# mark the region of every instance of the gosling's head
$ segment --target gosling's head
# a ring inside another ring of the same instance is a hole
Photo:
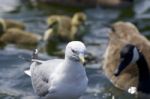
[[[43,38],[44,41],[47,41],[53,38],[55,32],[58,24],[58,22],[53,20],[54,21],[52,21],[48,24],[48,28],[45,32]]]
[[[87,17],[84,13],[80,12],[76,13],[75,13],[72,19],[72,25],[78,25],[76,26],[83,25],[84,25],[85,21],[86,21]]]
[[[86,51],[86,47],[85,46],[82,42],[78,41],[72,41],[68,43],[66,47],[65,56],[65,58],[69,59],[73,61],[77,61],[83,63],[81,64],[85,64],[85,59],[84,59]]]
[[[133,64],[137,62],[138,61],[140,57],[140,53],[138,49],[133,45],[132,44],[128,44],[126,45],[121,49],[120,54],[120,59],[119,64],[115,71],[114,75],[116,76],[120,75],[120,74],[129,64]]]
[[[5,19],[0,19],[0,35],[4,33],[6,30],[6,24],[4,20]]]
[[[48,28],[55,27],[53,26],[58,24],[57,15],[56,17],[54,16],[50,17],[47,19]]]

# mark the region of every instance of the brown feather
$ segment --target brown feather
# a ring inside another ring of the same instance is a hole
[[[136,26],[131,23],[127,22],[118,22],[114,24],[113,23],[112,29],[113,27],[113,31],[110,33],[109,38],[110,39],[109,42],[107,49],[104,55],[103,68],[104,71],[106,75],[110,80],[111,78],[112,83],[117,87],[121,89],[126,90],[132,86],[137,86],[138,80],[138,72],[136,64],[130,65],[132,66],[127,66],[127,68],[123,71],[119,77],[116,77],[112,74],[114,74],[114,70],[116,69],[118,64],[119,64],[119,59],[120,55],[119,54],[121,49],[124,45],[128,43],[133,44],[140,49],[143,54],[145,57],[147,61],[149,67],[150,69],[150,54],[148,54],[150,51],[150,42],[142,35],[140,33],[136,27]]]

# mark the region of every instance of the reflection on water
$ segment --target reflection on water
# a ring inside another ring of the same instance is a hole
[[[149,35],[150,27],[150,11],[144,11],[150,8],[148,5],[150,5],[149,0],[141,1],[142,3],[136,2],[132,8],[128,7],[128,11],[124,9],[100,8],[102,7],[88,9],[84,10],[88,17],[87,23],[88,25],[87,35],[83,39],[90,53],[96,57],[96,61],[93,62],[87,65],[87,72],[89,79],[89,85],[85,94],[80,99],[134,99],[134,96],[127,93],[114,87],[110,82],[104,75],[101,69],[101,65],[102,56],[108,43],[108,37],[109,25],[117,20],[128,20],[134,22],[145,35]],[[23,71],[28,68],[29,68],[30,62],[22,60],[19,56],[22,56],[28,59],[30,59],[32,52],[32,50],[27,49],[19,48],[13,45],[8,45],[1,49],[0,52],[0,99],[37,99],[33,91],[30,79],[29,77],[25,75]],[[42,35],[44,30],[47,28],[45,21],[48,15],[53,14],[61,14],[72,15],[74,10],[65,10],[61,8],[45,7],[39,5],[37,8],[33,8],[27,3],[24,4],[20,3],[16,3],[17,0],[4,0],[10,2],[5,5],[2,4],[3,0],[0,0],[0,7],[2,7],[10,9],[11,6],[15,6],[13,10],[9,10],[1,9],[0,16],[4,18],[9,18],[19,20],[25,23],[26,27],[27,27],[26,31],[34,32]],[[50,56],[45,52],[43,52],[39,55],[42,60],[54,58],[59,56]],[[66,43],[58,45],[60,49],[64,49]],[[20,10],[16,7],[20,4]],[[8,7],[9,3],[12,5]],[[49,53],[52,52],[48,49]],[[144,7],[143,4],[147,4]],[[15,10],[15,12],[11,12]]]
[[[17,7],[18,9],[20,2],[19,0],[0,0],[0,10],[1,8],[0,13],[4,12],[8,12],[15,11]]]
[[[148,12],[146,11],[150,10],[150,1],[148,0],[136,0],[134,6],[134,12],[139,15],[143,15],[141,14]]]

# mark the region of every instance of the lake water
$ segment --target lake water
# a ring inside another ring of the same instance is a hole
[[[137,0],[133,5],[127,8],[104,8],[100,7],[85,9],[81,10],[86,13],[88,18],[87,22],[88,26],[87,35],[83,39],[83,40],[87,46],[88,51],[96,58],[89,63],[88,63],[86,68],[89,79],[89,85],[86,92],[80,99],[135,99],[135,96],[131,95],[126,92],[114,87],[111,83],[105,76],[101,68],[102,64],[101,62],[103,58],[103,54],[108,43],[108,35],[109,29],[107,26],[119,20],[128,21],[135,23],[141,32],[148,37],[150,36],[150,0]],[[28,49],[21,48],[11,44],[9,44],[0,50],[0,99],[36,99],[36,96],[33,91],[30,78],[24,74],[24,70],[28,69],[31,62],[27,62],[19,58],[21,56],[30,59],[32,52],[34,48]],[[37,4],[36,7],[27,2],[19,2],[19,0],[0,0],[0,17],[4,18],[8,18],[18,20],[24,22],[26,26],[26,31],[34,32],[42,35],[44,31],[47,27],[45,21],[48,16],[52,14],[59,14],[72,15],[76,11],[80,9],[69,8],[54,6],[49,6],[42,4]],[[48,52],[41,52],[39,57],[44,60],[55,58],[60,56],[51,56],[46,53]],[[65,48],[66,42],[59,45],[61,49]]]

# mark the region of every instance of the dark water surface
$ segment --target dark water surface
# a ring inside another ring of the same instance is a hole
[[[119,20],[130,21],[136,24],[142,33],[148,37],[150,36],[150,0],[137,0],[131,7],[125,8],[102,8],[100,7],[87,9],[82,10],[87,14],[88,18],[87,22],[88,26],[87,34],[83,40],[87,46],[88,51],[97,58],[93,62],[89,63],[86,68],[89,79],[89,85],[85,94],[80,99],[135,99],[135,97],[131,95],[124,91],[118,89],[113,86],[110,82],[104,75],[101,69],[102,64],[101,62],[103,58],[103,54],[107,45],[108,41],[108,35],[109,29],[107,26],[112,23]],[[21,56],[30,59],[32,53],[32,49],[25,49],[17,47],[9,44],[2,49],[0,49],[0,99],[37,99],[33,91],[30,78],[24,74],[24,70],[29,68],[30,62],[26,62],[18,57]],[[27,28],[26,30],[32,32],[38,33],[38,34],[42,35],[44,31],[47,27],[45,21],[48,15],[55,14],[60,14],[71,15],[77,10],[71,8],[69,9],[57,7],[50,6],[46,6],[43,4],[39,4],[34,7],[26,1],[22,3],[17,0],[0,0],[0,17],[5,18],[15,19],[24,22]],[[39,56],[42,60],[54,58],[59,56],[51,56],[46,53],[48,52],[41,52]],[[60,45],[60,48],[65,49],[64,43]]]

